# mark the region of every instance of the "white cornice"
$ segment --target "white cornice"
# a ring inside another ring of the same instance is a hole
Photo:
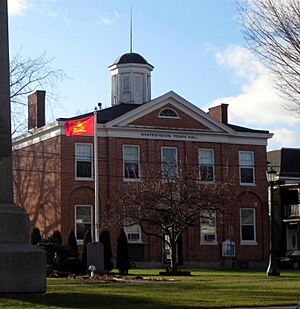
[[[16,137],[12,139],[13,149],[14,150],[15,150],[30,146],[57,136],[64,135],[65,133],[63,126],[63,122],[56,121],[56,122],[49,124],[46,125],[40,128],[32,129],[30,130],[26,133]]]
[[[137,70],[142,72],[143,71],[151,72],[152,71],[154,67],[152,65],[148,64],[130,63],[126,63],[122,64],[114,64],[108,67],[113,75],[115,72],[122,72],[133,71],[137,71]],[[112,73],[113,71],[114,73]]]
[[[97,124],[97,137],[104,137],[142,139],[162,140],[175,141],[188,141],[212,143],[237,144],[247,145],[267,145],[267,140],[272,137],[272,134],[240,132],[235,132],[235,134],[230,134],[226,132],[217,132],[171,128],[166,129],[160,128],[132,127],[118,127],[108,128],[102,124]],[[13,149],[16,150],[41,142],[60,135],[66,135],[63,126],[63,121],[58,121],[39,129],[36,129],[13,139]]]
[[[244,134],[246,133],[232,135],[224,132],[217,132],[193,130],[181,130],[176,128],[172,129],[157,129],[149,128],[123,127],[119,128],[115,127],[113,128],[106,128],[106,130],[98,130],[97,136],[102,137],[106,137],[140,139],[165,140],[172,141],[192,141],[196,142],[217,143],[232,144],[255,145],[260,145],[267,146],[267,139],[271,137],[271,134],[261,134],[257,133],[253,134],[252,133]]]

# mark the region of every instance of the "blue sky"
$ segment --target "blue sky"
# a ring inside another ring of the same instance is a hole
[[[298,120],[282,107],[283,99],[273,90],[270,74],[245,47],[245,43],[241,31],[235,0],[75,0],[8,0],[9,8],[10,54],[14,55],[21,49],[21,55],[35,57],[45,52],[50,57],[55,57],[52,66],[63,70],[68,77],[57,84],[57,93],[61,95],[60,106],[48,112],[48,122],[60,117],[67,117],[90,111],[101,101],[104,107],[110,107],[110,75],[108,67],[119,56],[129,51],[130,7],[133,7],[133,51],[141,54],[155,67],[152,74],[152,99],[171,90],[206,111],[209,106],[229,102],[229,121],[235,124],[260,129],[266,129],[276,134],[269,142],[269,149],[276,149],[282,147],[298,147],[299,128]]]

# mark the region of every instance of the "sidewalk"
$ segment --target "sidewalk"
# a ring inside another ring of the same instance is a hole
[[[296,305],[292,305],[294,306],[279,306],[263,307],[246,307],[230,308],[233,309],[300,309],[300,306]]]

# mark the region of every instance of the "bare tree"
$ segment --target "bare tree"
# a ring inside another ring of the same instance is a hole
[[[62,80],[65,75],[63,71],[58,69],[54,69],[50,66],[54,58],[48,58],[45,53],[35,58],[23,58],[20,51],[14,56],[12,58],[10,64],[10,95],[12,115],[12,134],[23,131],[26,127],[26,123],[27,119],[25,115],[27,115],[27,95],[37,89],[46,89],[47,91],[48,104],[52,105],[58,101],[58,94],[52,92],[58,80]]]
[[[267,68],[273,73],[275,87],[279,90],[281,94],[289,100],[287,108],[292,111],[300,114],[300,0],[237,0],[242,19],[244,36],[249,46],[262,61]]]
[[[170,267],[172,272],[177,272],[176,257],[176,248],[182,234],[192,225],[198,224],[201,216],[208,218],[214,211],[222,212],[228,203],[227,202],[230,197],[228,184],[215,182],[210,184],[202,182],[195,178],[192,174],[188,175],[179,170],[177,174],[172,171],[170,177],[145,177],[140,182],[130,183],[124,189],[123,194],[118,193],[118,197],[121,201],[123,212],[122,214],[125,225],[139,224],[144,233],[158,238],[165,242],[169,248],[170,252]]]

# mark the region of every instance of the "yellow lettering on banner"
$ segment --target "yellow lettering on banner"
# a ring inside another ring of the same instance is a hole
[[[82,133],[86,132],[86,128],[85,127],[86,121],[80,121],[76,123],[74,129],[73,128],[73,133]]]

